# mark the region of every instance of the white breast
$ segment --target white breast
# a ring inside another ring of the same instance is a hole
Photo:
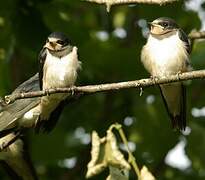
[[[46,89],[60,87],[67,87],[71,86],[75,83],[77,76],[77,71],[80,66],[80,61],[79,63],[77,53],[77,49],[78,48],[74,47],[72,52],[65,56],[61,58],[56,57],[49,53],[49,51],[47,51],[47,55],[44,66],[43,85],[43,89]]]
[[[68,87],[73,86],[75,82],[77,77],[77,71],[80,67],[80,61],[78,61],[77,51],[77,47],[73,47],[73,48],[72,52],[65,56],[61,58],[56,57],[51,54],[47,51],[47,55],[44,66],[43,75],[43,87],[44,91],[46,89],[62,87]],[[60,102],[66,98],[69,94],[67,93],[63,93],[59,94],[53,94],[49,96],[43,96],[41,99],[40,108],[41,116],[40,114],[41,119],[49,119],[50,113],[57,107]]]
[[[178,35],[178,32],[175,32],[175,33],[166,38],[166,37],[159,39],[155,37],[153,37],[150,33],[147,43],[144,47],[142,51],[142,61],[145,67],[152,75],[157,76],[173,74],[175,74],[181,71],[186,71],[186,67],[187,65],[186,61],[188,60],[188,55],[186,50],[185,45],[180,39]]]

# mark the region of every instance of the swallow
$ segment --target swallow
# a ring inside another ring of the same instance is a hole
[[[189,55],[191,51],[191,46],[188,38],[184,31],[181,29],[173,19],[165,17],[160,17],[150,23],[150,32],[148,37],[147,42],[143,47],[141,53],[141,60],[146,70],[150,73],[152,77],[168,77],[169,75],[173,75],[189,71],[192,69],[190,64],[190,60]],[[186,126],[186,92],[185,85],[181,82],[176,82],[167,84],[159,85],[160,90],[165,106],[172,123],[173,128],[181,130],[185,130]]]

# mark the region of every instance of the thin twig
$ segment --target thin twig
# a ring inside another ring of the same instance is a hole
[[[37,91],[24,93],[20,93],[14,94],[7,96],[5,96],[6,103],[8,104],[13,102],[18,99],[30,98],[37,97],[45,96],[58,93],[71,93],[78,96],[80,93],[80,96],[90,94],[99,93],[97,92],[115,91],[123,89],[135,88],[139,88],[152,86],[158,84],[164,84],[173,82],[182,81],[193,79],[201,79],[205,78],[205,70],[199,70],[197,71],[193,71],[180,74],[172,75],[168,77],[155,78],[155,79],[151,78],[138,80],[123,82],[105,84],[93,85],[82,86],[66,88],[61,88],[49,89],[45,91]]]
[[[92,3],[103,4],[105,4],[107,8],[108,13],[109,12],[112,5],[113,7],[113,5],[126,4],[140,3],[149,4],[156,4],[163,5],[168,3],[172,3],[176,1],[180,1],[178,0],[84,0]],[[191,40],[200,39],[205,39],[205,31],[193,31],[188,35]]]
[[[118,131],[121,138],[127,150],[129,157],[129,161],[133,167],[133,168],[135,172],[138,177],[139,180],[140,178],[140,171],[135,159],[135,158],[131,152],[129,148],[127,139],[124,132],[122,128],[122,125],[121,125],[117,123],[112,126]]]
[[[150,4],[157,4],[162,5],[167,3],[171,3],[179,0],[86,0],[86,1],[95,3],[100,4],[108,4],[112,5],[125,4],[139,3]]]

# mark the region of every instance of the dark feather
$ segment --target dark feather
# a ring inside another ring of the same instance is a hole
[[[19,85],[12,93],[13,94],[19,93],[23,92],[36,91],[40,90],[39,85],[39,75],[37,72],[35,75],[30,78],[26,81]]]
[[[181,83],[181,87],[182,91],[181,94],[182,94],[181,98],[182,98],[180,101],[181,105],[180,103],[180,114],[175,116],[171,113],[168,107],[166,100],[160,87],[158,88],[160,88],[160,92],[167,111],[172,123],[172,127],[180,130],[185,130],[186,126],[186,89],[184,85],[182,84]]]
[[[1,138],[13,132],[18,131],[15,126],[14,128],[12,128],[0,131],[0,138]]]
[[[155,20],[157,20],[159,22],[157,23],[163,27],[165,26],[162,24],[166,23],[167,25],[168,26],[164,28],[168,28],[171,29],[178,28],[178,24],[175,22],[176,21],[168,17],[161,17]]]
[[[29,170],[31,176],[32,176],[34,180],[38,180],[37,174],[35,168],[34,168],[32,160],[30,155],[29,152],[28,144],[26,140],[24,139],[26,138],[21,137],[23,138],[21,138],[24,143],[23,150],[24,148],[23,155],[23,159],[24,159],[26,163],[28,168],[29,168],[30,172]]]
[[[60,103],[57,107],[51,114],[48,120],[44,120],[38,121],[38,122],[35,129],[37,133],[42,132],[49,133],[55,126],[57,122],[60,117],[62,110],[63,112],[64,107],[66,104],[66,100],[65,100],[61,102]]]
[[[189,55],[191,52],[191,47],[188,37],[185,32],[181,29],[179,29],[179,37],[185,44],[186,49]]]
[[[39,65],[39,76],[40,90],[44,89],[43,88],[43,69],[47,54],[46,53],[46,48],[43,48],[40,52],[38,57]]]
[[[63,41],[64,44],[63,45],[65,46],[69,44],[71,44],[71,40],[67,37],[68,36],[61,32],[54,32],[50,34],[48,38],[55,38],[60,40]]]
[[[0,135],[1,137],[6,135],[15,130],[17,130],[18,126],[18,120],[28,111],[39,104],[40,100],[39,96],[35,98],[29,98],[16,100],[14,103],[7,105],[1,106],[0,111],[1,115],[0,116]],[[17,93],[33,91],[36,91],[40,89],[39,86],[38,74],[35,75],[28,80],[17,87],[11,95],[13,95]]]

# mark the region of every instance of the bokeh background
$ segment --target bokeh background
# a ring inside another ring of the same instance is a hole
[[[151,5],[122,5],[113,7],[108,15],[106,7],[78,0],[9,0],[1,2],[0,11],[0,97],[10,93],[14,88],[37,72],[38,68],[37,56],[47,37],[52,31],[61,31],[67,34],[79,50],[79,57],[82,62],[82,70],[79,74],[77,85],[81,85],[105,83],[132,80],[149,77],[140,61],[140,51],[146,40],[148,29],[147,22],[162,16],[174,18],[187,34],[194,29],[201,30],[205,27],[205,4],[203,0],[193,0],[177,2],[165,6]],[[90,134],[94,129],[103,137],[108,127],[115,122],[121,123],[129,140],[129,144],[139,166],[146,165],[158,179],[182,180],[205,179],[205,82],[201,80],[194,80],[187,85],[187,111],[188,127],[184,133],[180,133],[171,129],[171,125],[157,87],[145,88],[141,97],[139,89],[132,89],[106,93],[100,93],[82,98],[66,107],[55,129],[49,134],[34,135],[31,131],[29,135],[30,152],[40,179],[45,180],[57,179],[62,180],[78,180],[85,179],[86,165],[90,159]],[[194,69],[203,69],[205,65],[205,41],[198,41],[194,43],[191,60]],[[107,171],[92,179],[105,179],[109,171]],[[0,168],[0,179],[9,179],[4,171]],[[131,180],[136,178],[131,172]]]

